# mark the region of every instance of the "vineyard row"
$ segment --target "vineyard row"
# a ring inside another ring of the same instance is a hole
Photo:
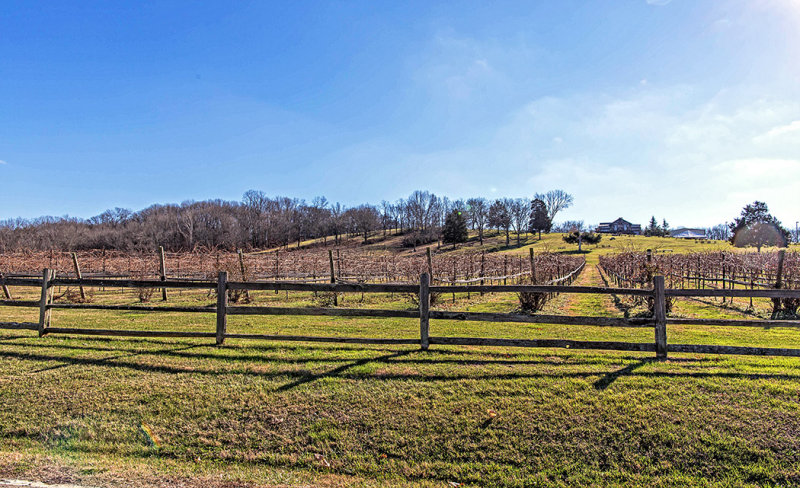
[[[163,278],[208,280],[215,278],[220,270],[245,280],[286,280],[308,282],[330,281],[332,277],[339,282],[408,283],[418,282],[420,273],[429,271],[437,283],[449,284],[529,282],[533,274],[537,283],[555,283],[577,273],[584,260],[579,257],[548,253],[527,256],[484,253],[464,253],[444,255],[434,252],[407,256],[403,256],[384,251],[366,251],[344,248],[332,250],[304,250],[249,254],[230,252],[200,253],[168,253],[134,254],[105,251],[87,251],[75,253],[52,252],[26,252],[0,254],[0,272],[6,276],[37,277],[43,268],[54,269],[59,276],[76,277],[78,268],[84,278],[109,277],[128,277],[138,279]]]

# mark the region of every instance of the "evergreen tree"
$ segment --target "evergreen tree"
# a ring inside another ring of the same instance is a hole
[[[531,214],[529,227],[530,227],[531,232],[538,232],[540,241],[541,239],[541,231],[549,232],[552,226],[552,222],[549,217],[547,208],[545,202],[538,198],[531,201]]]
[[[466,242],[468,235],[467,221],[460,210],[453,210],[446,216],[443,232],[443,241],[447,243],[453,243],[454,247],[456,243],[461,243]]]
[[[656,218],[653,215],[650,220],[649,224],[645,231],[645,236],[658,236],[660,233],[660,228],[658,225]]]
[[[759,253],[763,246],[775,246],[782,247],[786,246],[790,239],[790,234],[788,230],[782,227],[781,223],[769,213],[766,203],[757,201],[744,207],[739,218],[729,224],[732,236],[730,241],[737,247],[757,246]]]

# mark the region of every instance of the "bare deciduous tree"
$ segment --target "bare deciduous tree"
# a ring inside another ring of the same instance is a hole
[[[488,218],[488,205],[486,199],[482,198],[472,198],[467,200],[466,204],[467,204],[469,220],[473,228],[477,230],[480,244],[483,245],[484,230],[486,226]]]
[[[515,199],[510,199],[507,205],[511,218],[511,224],[517,236],[517,246],[521,246],[521,235],[526,229],[528,225],[530,217],[530,205],[528,199],[519,198]]]
[[[534,199],[539,199],[545,202],[547,208],[549,220],[554,223],[555,216],[562,210],[569,208],[573,203],[573,196],[562,190],[558,189],[549,191],[543,194],[537,193],[534,197]]]

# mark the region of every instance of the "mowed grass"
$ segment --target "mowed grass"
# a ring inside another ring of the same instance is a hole
[[[202,341],[125,340],[54,337],[39,338],[5,333],[0,340],[0,420],[3,454],[25,453],[24,462],[5,466],[5,473],[19,476],[36,467],[37,456],[48,455],[79,472],[91,469],[94,481],[141,463],[165,477],[221,477],[261,484],[323,482],[335,475],[335,485],[444,485],[449,481],[486,486],[645,484],[797,484],[800,480],[798,469],[800,362],[792,359],[683,356],[656,363],[648,355],[573,351],[434,347],[425,353],[414,347],[363,347],[232,341],[221,349]]]
[[[684,485],[755,486],[800,485],[800,359],[674,354],[665,362],[654,361],[652,354],[573,350],[434,346],[426,352],[415,346],[377,346],[230,340],[216,348],[212,339],[127,339],[52,335],[41,338],[30,332],[4,331],[0,333],[0,476],[97,485],[270,486],[499,486]],[[230,316],[230,332],[367,337],[418,337],[419,321],[407,319]],[[548,338],[653,342],[653,330],[551,325],[432,321],[430,334],[445,336]],[[214,331],[214,314],[53,310],[53,326],[159,330]],[[669,326],[669,343],[721,344],[800,348],[800,332],[790,328]],[[547,305],[546,313],[623,316],[624,298],[604,295],[561,295]],[[435,307],[479,311],[509,311],[517,306],[514,294],[458,295],[455,304],[446,293]],[[743,303],[726,308],[711,300],[679,300],[674,315],[747,318]],[[347,294],[343,306],[404,309],[415,307],[407,296]],[[317,304],[312,294],[259,292],[252,295],[254,303],[299,306]],[[204,292],[170,292],[169,305],[212,305],[215,298]],[[38,321],[38,310],[0,307],[0,320]],[[98,303],[137,303],[135,293],[94,292]],[[602,276],[590,265],[576,284],[601,284]],[[15,295],[35,300],[38,290],[14,290]],[[769,305],[756,300],[756,311]]]

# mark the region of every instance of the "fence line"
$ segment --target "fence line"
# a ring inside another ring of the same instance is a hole
[[[215,338],[218,345],[223,345],[226,339],[249,339],[367,344],[419,344],[423,350],[432,345],[479,345],[517,347],[561,347],[581,349],[619,350],[653,352],[662,360],[670,352],[767,355],[800,357],[800,349],[684,344],[669,344],[667,340],[667,325],[755,326],[764,327],[800,327],[800,321],[782,320],[747,321],[743,320],[667,318],[666,313],[666,297],[720,296],[739,297],[800,298],[800,290],[665,289],[664,276],[654,276],[652,289],[545,285],[469,285],[431,286],[429,274],[423,272],[418,286],[409,284],[253,282],[247,281],[228,281],[226,272],[220,272],[217,281],[146,280],[75,278],[58,278],[53,270],[45,269],[40,279],[5,277],[3,283],[9,286],[41,286],[41,297],[39,301],[0,300],[0,306],[39,308],[39,322],[0,322],[0,329],[37,330],[39,335],[60,334],[147,337],[170,337]],[[629,318],[506,313],[466,312],[430,310],[430,295],[435,292],[566,293],[615,294],[652,297],[654,305],[654,316],[649,318]],[[291,335],[242,334],[226,332],[228,315],[305,315],[420,319],[420,335],[418,339],[390,338],[331,337]],[[430,335],[430,320],[537,323],[607,327],[654,328],[654,341],[645,343],[605,341],[580,341],[564,339],[527,339],[507,338],[439,337]],[[207,332],[128,330],[51,327],[51,317],[53,309],[73,309],[162,312],[189,312],[215,314],[216,330]],[[227,293],[232,290],[284,290],[321,292],[412,293],[418,296],[420,306],[415,310],[356,309],[351,308],[230,306]],[[206,289],[217,291],[217,307],[181,307],[53,303],[53,288],[59,285],[80,285],[91,287]]]

